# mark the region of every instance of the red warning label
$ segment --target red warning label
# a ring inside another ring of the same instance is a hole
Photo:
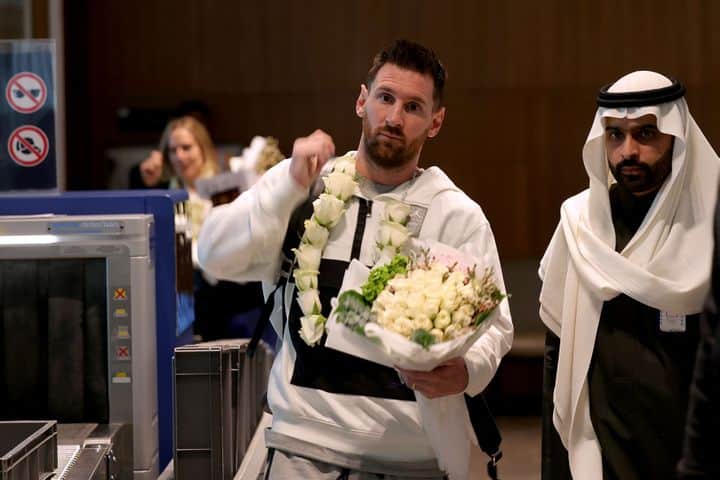
[[[8,152],[13,161],[17,164],[24,167],[33,167],[38,165],[44,161],[47,156],[49,149],[49,143],[47,135],[39,128],[31,125],[24,125],[13,131],[8,140]]]
[[[7,84],[5,93],[6,99],[11,108],[17,112],[26,114],[33,113],[41,109],[45,104],[47,97],[47,86],[40,76],[31,72],[20,72],[12,77]]]

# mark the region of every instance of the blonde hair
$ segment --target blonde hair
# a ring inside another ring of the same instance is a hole
[[[185,116],[172,120],[168,123],[161,137],[159,148],[162,154],[163,162],[163,168],[170,172],[174,171],[170,161],[169,150],[170,137],[172,132],[179,128],[184,128],[188,130],[198,144],[202,153],[203,163],[201,174],[201,178],[210,177],[218,173],[220,169],[217,156],[217,152],[209,133],[205,126],[199,121],[193,117],[189,116]],[[182,182],[184,179],[178,179]]]

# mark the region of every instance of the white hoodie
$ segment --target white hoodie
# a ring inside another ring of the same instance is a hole
[[[268,393],[269,405],[273,413],[273,431],[342,452],[383,460],[415,461],[433,459],[435,455],[422,428],[415,402],[333,393],[291,384],[296,354],[287,329],[272,369]],[[288,159],[269,170],[254,187],[237,198],[233,203],[215,208],[205,222],[200,236],[199,257],[201,266],[215,277],[241,282],[262,279],[267,293],[278,279],[281,262],[281,249],[290,216],[296,207],[308,197],[308,190],[300,188],[291,178]],[[497,250],[490,226],[480,207],[455,186],[439,168],[433,166],[416,178],[373,198],[373,207],[367,220],[359,260],[366,264],[371,264],[376,234],[387,200],[401,200],[426,213],[413,234],[420,239],[433,239],[472,254],[486,265],[494,267],[500,289],[505,291]],[[465,356],[470,380],[465,392],[473,397],[483,391],[494,375],[502,357],[511,347],[513,330],[507,301],[501,303],[499,319],[477,342]],[[350,261],[359,201],[353,196],[341,221],[332,231],[322,258]],[[279,292],[272,321],[276,331],[283,333]],[[287,288],[284,301],[288,312],[295,297],[293,288]]]

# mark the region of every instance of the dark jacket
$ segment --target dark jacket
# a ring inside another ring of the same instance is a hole
[[[720,324],[718,320],[718,306],[720,302],[720,249],[717,244],[720,240],[720,203],[716,208],[714,233],[715,245],[713,257],[711,290],[704,309],[701,322],[702,337],[698,350],[694,376],[690,391],[690,401],[685,433],[683,456],[678,466],[678,478],[682,480],[716,479],[720,478],[720,457],[717,446],[720,435]]]

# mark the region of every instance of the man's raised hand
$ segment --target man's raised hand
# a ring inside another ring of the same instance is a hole
[[[335,146],[331,137],[326,133],[318,129],[308,136],[296,139],[293,146],[292,157],[290,168],[290,172],[295,181],[304,188],[309,188],[319,175],[325,163],[329,159],[335,155]]]

